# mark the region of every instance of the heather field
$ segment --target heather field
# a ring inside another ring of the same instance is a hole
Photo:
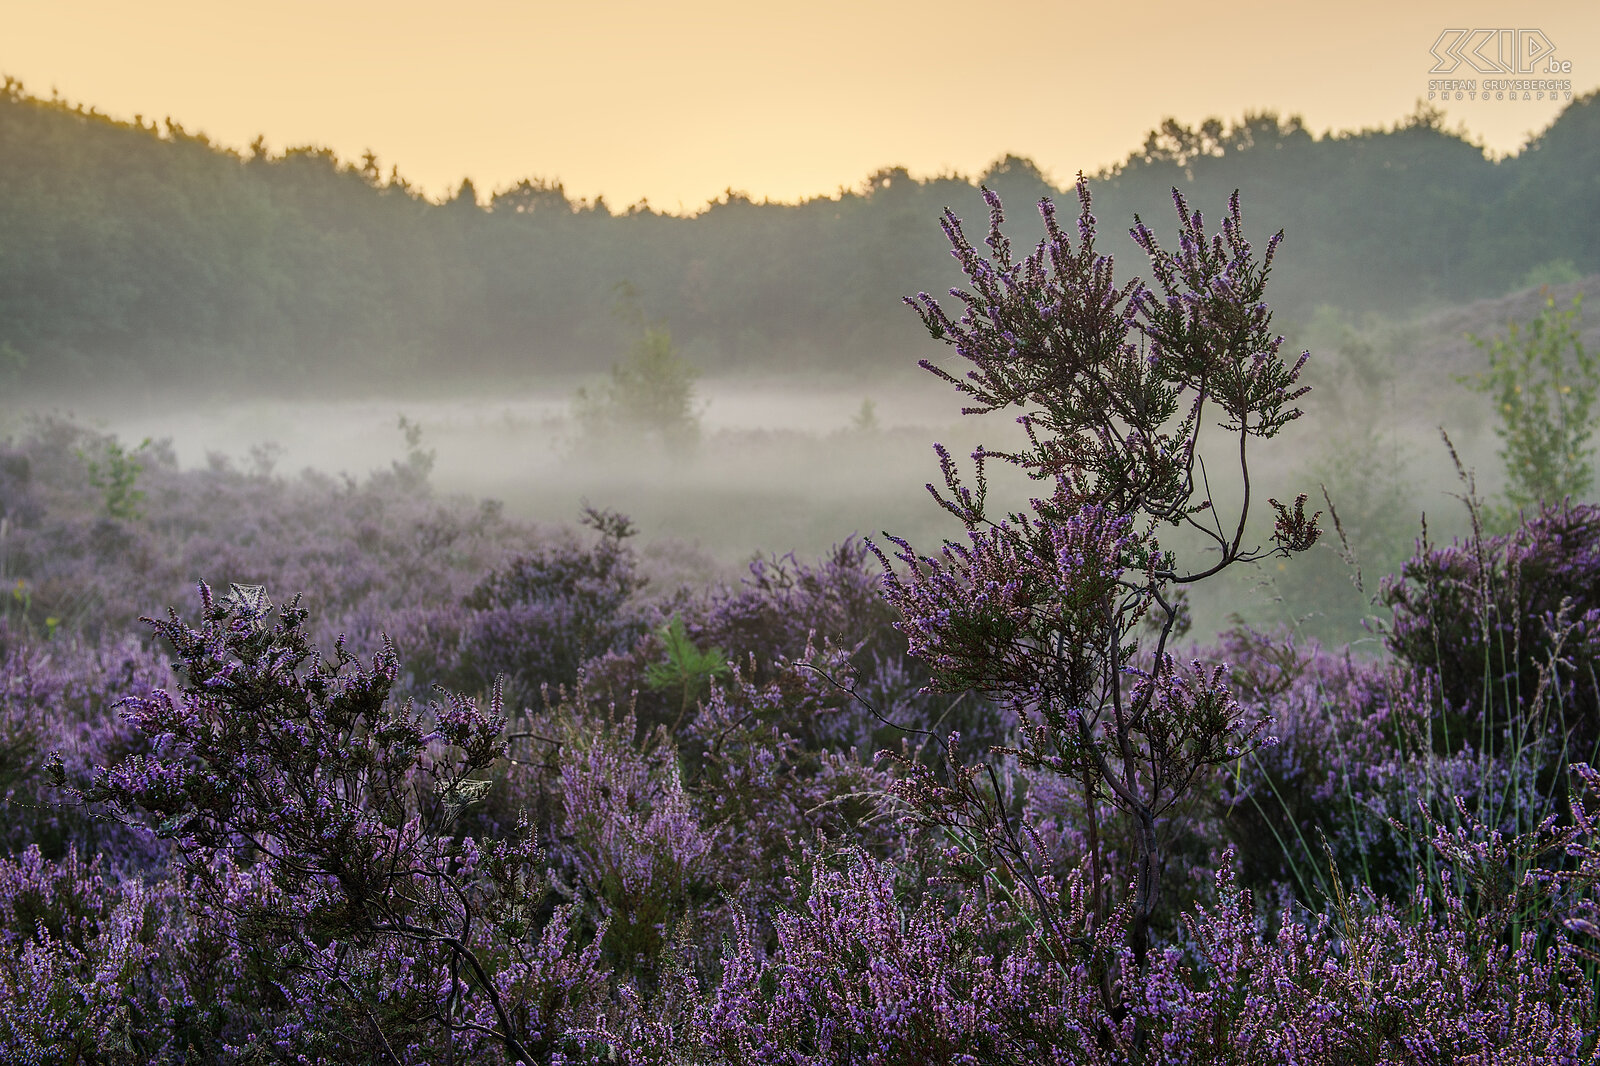
[[[1418,334],[1324,316],[1300,326],[1310,359],[1277,334],[1268,283],[1279,240],[1247,242],[1239,202],[1171,205],[1170,239],[1135,223],[1139,275],[1099,252],[1087,185],[1033,219],[1042,241],[1012,249],[999,196],[987,192],[988,223],[944,219],[962,295],[909,301],[926,332],[928,392],[849,384],[772,406],[738,384],[701,387],[664,329],[639,316],[633,350],[599,383],[527,396],[276,408],[267,402],[199,415],[15,416],[0,449],[0,1056],[13,1063],[799,1064],[1582,1063],[1600,1055],[1600,571],[1590,429],[1600,369],[1582,342],[1580,308],[1546,289],[1518,297],[1519,325],[1485,337],[1460,383],[1434,366],[1429,412],[1480,410],[1459,441],[1378,421],[1422,376],[1392,380],[1383,360]]]

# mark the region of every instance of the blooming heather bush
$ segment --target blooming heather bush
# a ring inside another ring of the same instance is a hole
[[[150,624],[176,651],[183,684],[176,698],[164,690],[129,701],[131,720],[151,739],[151,750],[102,771],[83,796],[152,826],[155,836],[170,840],[195,893],[210,907],[229,908],[235,922],[291,959],[289,996],[327,1013],[318,1031],[338,1045],[333,1018],[345,1018],[361,1039],[339,1057],[354,1062],[382,1047],[400,1061],[427,1061],[429,1055],[395,1051],[393,1037],[415,1029],[473,1034],[507,1058],[525,1063],[564,1044],[597,981],[592,952],[571,960],[555,987],[546,968],[564,956],[564,911],[536,937],[526,915],[541,890],[530,832],[490,842],[452,833],[457,815],[488,788],[478,775],[506,751],[497,691],[489,707],[450,694],[423,712],[388,699],[398,668],[391,648],[364,667],[338,645],[333,661],[324,661],[302,635],[306,612],[293,603],[273,614],[262,588],[237,586],[220,601],[202,584],[203,626],[194,630],[177,619]],[[265,877],[261,893],[239,896],[213,875],[218,860],[249,864]]]
[[[231,1060],[262,1033],[282,1026],[293,1018],[278,981],[286,971],[222,912],[204,907],[179,882],[113,874],[99,856],[85,863],[74,848],[55,861],[31,847],[12,859],[0,861],[0,972],[0,1058],[12,1063],[141,1063]],[[259,880],[221,867],[207,872],[235,896],[260,890]]]
[[[784,874],[820,839],[862,845],[876,855],[910,864],[908,834],[896,822],[887,794],[891,776],[866,764],[858,749],[816,749],[799,738],[833,715],[860,713],[847,695],[810,670],[791,664],[757,684],[736,667],[674,736],[663,723],[645,731],[630,716],[600,707],[582,688],[513,724],[515,762],[495,771],[496,787],[479,807],[463,815],[463,826],[503,826],[519,809],[528,812],[546,842],[555,892],[569,899],[588,898],[595,902],[594,921],[610,923],[605,956],[618,972],[638,976],[646,992],[658,982],[663,950],[712,974],[719,968],[719,938],[731,930],[729,899],[756,913],[759,927],[769,930],[774,909],[799,902],[788,895]],[[668,941],[680,927],[692,945],[673,947]]]
[[[1150,1058],[1162,1062],[1435,1062],[1587,1062],[1593,1053],[1593,995],[1571,954],[1558,949],[1542,952],[1531,937],[1486,953],[1474,942],[1475,924],[1455,897],[1446,912],[1408,920],[1388,904],[1339,897],[1335,916],[1285,924],[1271,940],[1262,935],[1247,892],[1239,891],[1226,870],[1218,875],[1218,904],[1185,917],[1191,940],[1187,949],[1171,948],[1132,993],[1134,1014],[1145,1023]]]
[[[1403,903],[1429,884],[1431,817],[1459,825],[1454,804],[1461,799],[1497,832],[1514,835],[1534,826],[1559,806],[1548,778],[1541,780],[1540,763],[1550,752],[1548,740],[1501,753],[1483,751],[1468,743],[1447,754],[1435,751],[1439,699],[1431,675],[1400,664],[1329,653],[1313,642],[1303,645],[1291,633],[1264,634],[1242,629],[1229,632],[1207,656],[1232,663],[1235,695],[1251,712],[1272,714],[1276,744],[1249,753],[1222,779],[1215,795],[1217,822],[1209,828],[1234,843],[1244,883],[1264,890],[1275,884],[1291,887],[1301,904],[1315,906],[1332,894],[1336,880],[1351,877],[1386,899]]]
[[[991,959],[973,944],[973,932],[991,918],[975,916],[981,905],[970,899],[954,920],[933,903],[903,908],[888,870],[856,853],[841,870],[817,860],[804,908],[777,918],[777,950],[767,957],[742,927],[723,975],[699,1018],[704,1040],[720,1061],[747,1066],[784,1063],[889,1065],[933,1062],[969,1064],[1039,1062],[1060,1064],[1099,1061],[1098,998],[1090,973],[1080,966],[1065,974],[1042,958],[1036,938],[1019,928],[1010,955]]]
[[[82,793],[171,844],[184,877],[185,910],[167,916],[173,929],[198,921],[229,946],[208,960],[172,959],[161,972],[168,982],[238,995],[262,971],[271,993],[250,995],[218,1018],[194,1018],[193,998],[168,1028],[199,1027],[207,1046],[232,1047],[243,1023],[277,1052],[340,1061],[431,1061],[444,1045],[484,1058],[529,1061],[617,1033],[655,1033],[679,988],[669,979],[676,964],[715,973],[716,957],[685,950],[690,931],[713,950],[726,926],[729,893],[772,910],[777,872],[813,831],[848,832],[889,781],[857,756],[812,755],[774,727],[778,711],[796,717],[795,691],[806,689],[818,710],[846,700],[816,674],[788,670],[761,690],[742,684],[716,694],[686,732],[708,756],[696,793],[685,791],[672,744],[662,735],[640,748],[634,722],[598,723],[578,695],[556,737],[559,817],[550,830],[552,873],[570,901],[550,908],[543,897],[544,857],[532,849],[529,824],[501,834],[476,834],[470,809],[498,776],[511,777],[499,711],[453,696],[421,713],[388,697],[399,667],[389,651],[365,667],[339,649],[333,661],[323,661],[304,639],[305,612],[292,603],[274,615],[262,589],[239,587],[217,600],[202,585],[203,625],[195,630],[176,619],[151,624],[175,650],[182,688],[129,699],[128,718],[150,746],[101,772]],[[850,838],[886,846],[900,834],[868,827]],[[248,943],[269,956],[253,964],[241,955]],[[56,760],[55,778],[66,784],[65,760]],[[775,713],[757,717],[762,697]]]
[[[151,652],[130,641],[93,646],[59,638],[45,644],[20,639],[0,649],[0,796],[4,803],[4,821],[0,825],[0,849],[12,855],[37,846],[49,858],[60,858],[71,846],[98,855],[128,871],[156,866],[164,849],[116,824],[87,817],[81,809],[64,803],[47,786],[43,770],[50,752],[59,752],[66,778],[80,787],[91,782],[95,768],[147,749],[144,736],[114,712],[122,697],[146,695],[166,678],[165,665]]]
[[[634,532],[625,516],[587,508],[582,520],[601,535],[597,544],[587,548],[571,542],[548,546],[514,558],[482,580],[461,602],[468,613],[461,624],[459,648],[447,681],[469,691],[483,691],[504,676],[513,693],[532,699],[542,686],[575,685],[582,665],[591,658],[631,646],[648,627],[630,599],[646,584],[637,572],[635,556],[625,540]]]
[[[872,654],[890,654],[901,646],[892,627],[894,613],[881,596],[877,575],[866,564],[871,555],[863,542],[849,537],[814,564],[800,563],[792,554],[781,557],[756,557],[740,587],[715,597],[692,635],[720,646],[737,649],[740,660],[753,656],[763,677],[782,659],[797,659],[814,638]]]
[[[1486,954],[1474,940],[1477,928],[1458,895],[1450,908],[1412,920],[1384,902],[1341,897],[1334,915],[1287,921],[1275,936],[1266,937],[1248,892],[1237,887],[1225,857],[1210,904],[1185,916],[1186,941],[1160,950],[1122,989],[1126,1012],[1106,1013],[1100,992],[1108,955],[1121,953],[1124,976],[1132,975],[1130,949],[1120,941],[1125,910],[1100,927],[1092,919],[1089,894],[1079,880],[1044,886],[1080,947],[1073,959],[1053,963],[1049,946],[1009,904],[969,901],[953,916],[934,906],[903,907],[885,868],[859,855],[842,870],[817,862],[806,908],[779,917],[777,950],[765,955],[748,936],[739,940],[699,1019],[704,1041],[723,1063],[761,1063],[1245,1063],[1590,1062],[1595,1016],[1593,989],[1566,942],[1542,952],[1531,936]],[[975,947],[997,925],[1010,932],[997,954]]]
[[[60,865],[44,859],[37,848],[30,848],[14,861],[0,862],[0,987],[0,1056],[15,1063],[138,1062],[135,1038],[140,1035],[129,996],[155,953],[145,894],[138,880],[108,885],[98,863],[83,864],[72,851]]]
[[[64,421],[42,420],[7,445],[0,466],[0,593],[13,631],[44,637],[52,617],[61,631],[93,639],[127,635],[152,605],[177,603],[203,574],[222,575],[230,581],[309,590],[321,644],[344,632],[364,654],[382,646],[377,636],[391,614],[453,605],[509,556],[532,551],[548,538],[535,528],[505,519],[496,503],[438,498],[397,471],[380,471],[363,480],[330,478],[309,472],[292,479],[273,476],[265,467],[245,473],[220,460],[208,469],[179,471],[169,444],[157,441],[141,455],[142,518],[109,517],[76,452],[100,453],[110,438]],[[410,663],[419,674],[430,674],[422,645]],[[28,606],[10,597],[20,586]]]
[[[908,655],[906,637],[895,628],[896,613],[881,595],[881,573],[864,543],[849,537],[812,564],[792,556],[757,556],[739,586],[672,598],[654,605],[659,617],[676,619],[689,643],[703,653],[720,648],[727,662],[739,668],[741,681],[727,689],[774,682],[788,692],[796,664],[808,662],[813,648],[826,645],[845,651],[856,699],[839,690],[826,713],[811,714],[809,696],[792,705],[798,714],[785,713],[783,701],[772,704],[772,719],[808,750],[844,751],[853,745],[865,753],[900,741],[904,734],[882,720],[899,723],[940,721],[969,735],[999,743],[1012,723],[1004,710],[970,694],[951,696],[923,690],[929,676],[925,665]],[[681,697],[651,684],[652,670],[669,664],[671,652],[657,626],[626,651],[608,653],[588,662],[583,669],[585,688],[593,695],[633,706],[643,729],[688,719]]]
[[[1103,870],[1118,884],[1133,883],[1128,933],[1137,964],[1145,965],[1163,866],[1160,823],[1199,776],[1251,749],[1263,723],[1249,723],[1224,685],[1224,670],[1181,666],[1167,650],[1182,617],[1179,590],[1239,562],[1307,550],[1320,532],[1299,501],[1290,509],[1276,503],[1275,547],[1264,553],[1244,545],[1252,499],[1247,453],[1251,439],[1268,440],[1299,415],[1297,377],[1309,353],[1291,365],[1282,361],[1263,295],[1281,232],[1258,263],[1245,236],[1237,193],[1215,237],[1174,189],[1181,229],[1179,251],[1166,252],[1137,218],[1133,236],[1148,256],[1160,294],[1137,281],[1117,288],[1111,258],[1096,253],[1089,192],[1081,180],[1077,246],[1059,226],[1049,200],[1039,203],[1047,236],[1024,261],[1013,260],[998,196],[986,191],[991,213],[987,258],[971,247],[953,213],[943,225],[972,289],[951,291],[964,307],[957,321],[926,293],[909,301],[931,333],[973,366],[964,379],[922,363],[974,401],[970,414],[1016,407],[1030,446],[1015,454],[976,450],[974,484],[963,484],[953,458],[938,449],[947,493],[930,492],[967,527],[968,544],[948,543],[938,558],[925,557],[895,537],[902,575],[880,551],[888,596],[903,615],[900,627],[942,691],[978,690],[1008,700],[1021,718],[1018,747],[1000,748],[1027,769],[1055,773],[1081,786],[1092,889],[1098,892]],[[911,767],[900,794],[1034,899],[1051,925],[1034,869],[1041,857],[1038,840],[1015,824],[993,767],[959,766],[952,756],[944,782],[926,767]],[[1227,529],[1195,475],[1201,428],[1214,415],[1237,449],[1243,498]],[[1014,465],[1047,486],[1028,511],[997,520],[987,513],[985,465],[991,459]],[[1215,559],[1183,568],[1155,535],[1167,523],[1197,530],[1217,550]],[[1106,870],[1098,824],[1122,818],[1134,827],[1128,869]]]
[[[90,793],[150,818],[178,851],[182,879],[145,885],[31,851],[0,871],[0,933],[22,949],[0,986],[0,1026],[18,1055],[70,1032],[100,1061],[585,1061],[741,1063],[1274,1061],[1289,1047],[1305,1062],[1587,1061],[1596,1017],[1580,954],[1598,931],[1595,803],[1580,789],[1573,825],[1516,841],[1464,817],[1428,830],[1448,894],[1417,913],[1353,894],[1326,916],[1286,915],[1269,937],[1225,856],[1212,895],[1137,967],[1127,936],[1134,899],[1102,912],[1081,866],[1036,878],[1046,908],[978,873],[977,890],[949,895],[939,885],[972,873],[971,855],[894,824],[889,775],[848,756],[809,750],[778,724],[831,713],[851,702],[824,674],[850,680],[841,652],[808,654],[821,670],[785,669],[761,685],[736,675],[716,687],[678,742],[704,759],[692,785],[660,730],[640,744],[633,722],[600,718],[580,694],[516,727],[518,764],[504,764],[502,723],[471,702],[450,698],[423,713],[388,700],[392,656],[372,665],[305,656],[298,608],[269,615],[258,592],[211,601],[202,628],[160,624],[178,652],[182,689],[129,704],[152,748],[105,772]],[[548,766],[548,859],[532,851],[528,827],[479,832],[474,781],[513,788],[535,761]],[[1242,691],[1246,700],[1276,685],[1261,654]],[[1524,860],[1532,852],[1572,854],[1566,865]],[[543,894],[546,864],[564,902]],[[819,829],[833,842],[805,850]]]
[[[737,667],[728,683],[718,686],[685,731],[681,742],[685,765],[692,768],[691,786],[713,831],[714,865],[722,885],[754,919],[757,933],[769,935],[771,916],[779,909],[800,904],[784,874],[803,862],[809,849],[820,843],[855,846],[917,872],[919,835],[903,825],[889,792],[893,779],[886,771],[867,765],[858,747],[810,746],[801,737],[819,731],[819,721],[860,712],[845,693],[824,682],[816,671],[793,666],[763,683],[756,683]],[[846,670],[841,651],[826,657],[815,652],[805,660],[829,662],[839,674]],[[715,919],[725,926],[732,915],[720,910]]]
[[[1215,653],[1233,662],[1241,701],[1273,711],[1279,744],[1243,760],[1221,789],[1222,826],[1240,848],[1250,883],[1289,882],[1308,903],[1330,891],[1328,863],[1396,902],[1426,892],[1439,907],[1446,898],[1437,861],[1427,842],[1436,824],[1459,830],[1476,823],[1507,839],[1525,838],[1551,819],[1570,819],[1573,806],[1565,768],[1590,757],[1595,743],[1594,612],[1588,602],[1594,519],[1582,508],[1565,505],[1528,517],[1517,531],[1490,538],[1481,533],[1442,549],[1424,544],[1384,590],[1396,613],[1387,634],[1396,662],[1354,662],[1258,635],[1236,633]],[[1571,859],[1547,853],[1540,877],[1571,869]]]
[[[1275,742],[1240,759],[1218,785],[1219,830],[1233,843],[1243,883],[1264,890],[1276,883],[1292,885],[1303,903],[1316,903],[1315,889],[1327,889],[1325,843],[1339,869],[1356,874],[1391,895],[1397,884],[1409,885],[1415,858],[1412,847],[1394,848],[1395,831],[1388,823],[1391,802],[1402,806],[1401,816],[1413,811],[1417,793],[1369,792],[1367,773],[1384,773],[1368,759],[1390,769],[1407,766],[1417,752],[1406,728],[1390,728],[1388,698],[1399,683],[1389,667],[1327,652],[1314,642],[1303,643],[1291,632],[1261,633],[1242,627],[1226,632],[1206,658],[1231,664],[1234,697],[1253,713],[1272,714]]]
[[[635,745],[636,723],[630,718],[603,724],[584,739],[571,732],[560,772],[564,822],[559,838],[574,867],[573,886],[598,902],[599,917],[606,925],[602,948],[613,969],[628,973],[641,972],[653,985],[672,926],[691,916],[691,909],[707,901],[715,888],[706,861],[712,846],[711,834],[701,823],[680,780],[676,754],[667,738],[658,735],[648,751]]]
[[[1398,659],[1436,675],[1443,713],[1436,741],[1447,751],[1469,742],[1486,751],[1554,732],[1579,761],[1594,758],[1600,740],[1600,682],[1594,670],[1600,650],[1600,508],[1566,502],[1541,509],[1508,534],[1474,537],[1442,547],[1426,543],[1383,588],[1383,601],[1395,611],[1386,641]]]

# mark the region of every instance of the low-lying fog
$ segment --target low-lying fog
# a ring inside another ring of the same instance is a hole
[[[421,449],[435,453],[430,482],[438,493],[497,498],[511,517],[572,524],[584,503],[620,510],[634,518],[647,568],[659,585],[736,580],[754,554],[787,553],[812,559],[851,534],[897,533],[928,554],[962,530],[929,497],[923,485],[940,477],[932,444],[941,441],[963,462],[978,443],[1001,448],[1020,440],[1011,415],[961,416],[959,395],[907,358],[903,371],[876,383],[701,379],[692,386],[700,431],[696,444],[679,450],[585,439],[573,404],[578,380],[450,395],[309,402],[261,399],[138,407],[130,397],[87,398],[65,414],[133,445],[146,437],[168,439],[183,468],[227,461],[239,469],[293,476],[305,468],[359,479],[407,456],[400,416],[421,428]],[[1382,579],[1411,554],[1423,512],[1436,542],[1467,531],[1462,487],[1438,430],[1445,427],[1485,498],[1501,490],[1503,478],[1490,399],[1461,383],[1486,357],[1466,336],[1500,336],[1509,321],[1529,322],[1552,297],[1561,308],[1600,280],[1529,291],[1397,321],[1324,310],[1290,333],[1289,351],[1311,348],[1305,416],[1272,441],[1252,443],[1253,524],[1248,544],[1267,544],[1271,528],[1267,498],[1309,493],[1312,507],[1326,511],[1321,486],[1332,496],[1356,564],[1341,559],[1333,524],[1326,516],[1324,545],[1292,560],[1237,567],[1193,590],[1194,638],[1206,640],[1237,617],[1259,624],[1291,624],[1328,642],[1375,646],[1362,621],[1385,613],[1372,602]],[[1206,472],[1221,504],[1239,498],[1232,444],[1212,440]],[[991,500],[999,511],[1024,505],[1031,486],[1003,468],[991,471]],[[1206,548],[1199,538],[1172,530],[1162,543],[1192,558]],[[0,401],[0,436],[17,432],[30,412]],[[1600,348],[1600,322],[1584,327],[1584,344]]]
[[[825,386],[705,380],[696,386],[702,431],[698,443],[676,455],[651,446],[608,450],[583,443],[573,419],[571,387],[464,398],[306,402],[256,400],[169,411],[78,410],[76,417],[127,442],[166,437],[185,469],[223,460],[249,471],[267,463],[282,477],[306,468],[360,478],[405,457],[407,446],[397,420],[402,415],[422,428],[421,448],[436,452],[431,482],[436,491],[500,499],[509,515],[554,523],[572,523],[584,501],[631,515],[659,574],[694,582],[733,579],[756,552],[815,557],[851,533],[895,532],[928,553],[960,528],[929,499],[924,484],[939,477],[932,444],[940,440],[963,459],[980,441],[994,448],[1016,440],[1010,416],[962,416],[955,390],[910,367],[898,387]],[[1496,444],[1478,398],[1457,384],[1407,386],[1381,374],[1376,388],[1351,385],[1347,356],[1324,354],[1306,416],[1273,442],[1252,445],[1257,544],[1268,535],[1266,496],[1288,501],[1302,490],[1323,510],[1319,485],[1326,483],[1361,559],[1364,593],[1353,588],[1348,567],[1326,548],[1287,563],[1240,568],[1194,593],[1195,638],[1207,639],[1236,615],[1254,622],[1297,622],[1327,641],[1359,641],[1380,576],[1407,554],[1424,509],[1435,539],[1464,529],[1462,507],[1449,497],[1462,490],[1437,430],[1443,422],[1485,493],[1498,487]],[[1237,475],[1229,447],[1213,447],[1208,469],[1219,498],[1236,497]],[[1012,507],[1026,499],[1027,483],[992,471],[992,498]],[[1175,534],[1167,542],[1181,551],[1201,549]]]
[[[852,532],[905,531],[937,539],[941,513],[921,486],[939,473],[931,442],[941,439],[965,454],[982,438],[993,443],[1007,430],[1005,418],[963,419],[952,391],[931,381],[898,391],[704,381],[696,386],[701,432],[698,442],[672,453],[650,439],[606,445],[585,439],[572,417],[572,388],[433,401],[375,399],[321,402],[253,401],[171,412],[91,413],[87,421],[128,441],[168,436],[182,467],[202,466],[223,457],[246,471],[269,461],[280,476],[306,468],[358,477],[404,458],[407,447],[397,421],[401,415],[422,428],[421,448],[435,452],[431,483],[437,491],[501,499],[508,514],[548,522],[572,522],[585,501],[623,511],[633,518],[643,541],[670,539],[695,547],[728,574],[758,551],[816,555]]]

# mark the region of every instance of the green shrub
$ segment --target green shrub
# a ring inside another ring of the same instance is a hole
[[[1461,380],[1471,388],[1494,396],[1500,424],[1496,431],[1503,444],[1500,454],[1507,468],[1506,502],[1514,509],[1559,503],[1564,496],[1583,496],[1593,484],[1591,412],[1600,382],[1600,355],[1586,352],[1580,337],[1581,296],[1575,297],[1570,311],[1556,311],[1554,298],[1547,295],[1543,312],[1525,327],[1511,321],[1506,336],[1488,340],[1472,336],[1473,342],[1489,354],[1489,369]],[[1510,515],[1502,515],[1499,524],[1508,527]]]

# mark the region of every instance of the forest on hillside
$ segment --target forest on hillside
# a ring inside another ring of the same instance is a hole
[[[893,369],[917,346],[919,333],[900,298],[960,280],[934,221],[945,207],[981,219],[980,184],[1012,203],[1019,239],[1034,239],[1039,221],[1021,204],[1063,194],[1029,160],[1007,155],[979,176],[918,177],[885,167],[852,190],[795,204],[758,203],[732,190],[690,217],[569,198],[557,177],[533,178],[486,195],[464,181],[455,199],[433,204],[372,155],[353,162],[314,147],[233,152],[174,122],[120,121],[83,105],[32,95],[10,78],[0,96],[0,382],[33,395],[68,395],[88,384],[120,382],[213,395],[243,387],[290,396],[325,389],[416,388],[466,380],[523,382],[602,369],[626,339],[612,311],[618,284],[630,285],[645,316],[664,325],[696,365],[712,373],[800,367],[818,373]],[[1505,293],[1531,282],[1572,280],[1600,269],[1600,108],[1593,93],[1576,100],[1517,155],[1495,161],[1423,105],[1389,129],[1313,134],[1300,119],[1266,112],[1189,128],[1168,119],[1119,165],[1091,177],[1110,252],[1134,255],[1121,222],[1139,214],[1169,237],[1171,189],[1213,205],[1238,187],[1251,207],[1246,229],[1264,243],[1267,222],[1288,232],[1275,281],[1281,322],[1306,322],[1320,306],[1393,314]]]

